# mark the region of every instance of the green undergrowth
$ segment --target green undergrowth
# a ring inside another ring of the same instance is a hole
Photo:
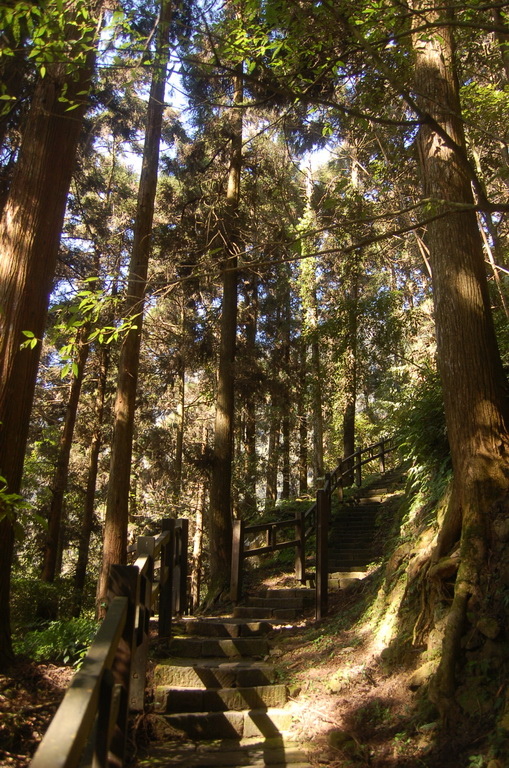
[[[24,656],[34,661],[70,665],[79,667],[97,631],[98,623],[90,618],[74,618],[67,620],[53,621],[42,627],[28,632],[21,636],[14,639],[14,650],[17,655]]]

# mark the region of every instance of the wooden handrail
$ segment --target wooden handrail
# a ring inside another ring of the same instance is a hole
[[[379,472],[385,472],[385,459],[388,454],[396,449],[394,438],[387,438],[364,448],[358,448],[353,454],[340,460],[332,472],[325,475],[324,488],[318,491],[316,501],[305,511],[288,520],[263,523],[248,526],[239,520],[234,521],[232,548],[230,594],[232,601],[237,602],[241,599],[242,591],[243,561],[250,557],[277,551],[295,546],[295,576],[301,583],[305,583],[306,544],[312,535],[316,533],[316,615],[318,619],[327,614],[328,596],[327,592],[328,570],[328,557],[327,536],[330,514],[332,492],[337,491],[343,502],[343,489],[354,481],[360,487],[362,480],[362,467],[379,458]],[[267,544],[263,546],[247,547],[245,537],[255,533],[266,534]],[[278,542],[276,537],[279,530],[293,526],[296,538]]]
[[[108,587],[108,610],[88,651],[81,668],[74,677],[52,721],[31,762],[31,768],[77,768],[81,766],[120,766],[124,764],[129,710],[143,711],[149,636],[149,619],[155,613],[159,612],[159,637],[170,637],[172,616],[187,612],[187,552],[188,520],[163,520],[163,532],[157,536],[142,536],[137,539],[135,564],[126,566],[114,565],[110,567]]]

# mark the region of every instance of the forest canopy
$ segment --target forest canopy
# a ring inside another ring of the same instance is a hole
[[[507,467],[508,245],[509,22],[506,3],[363,0],[357,3],[298,0],[231,0],[226,3],[51,0],[2,4],[0,14],[0,666],[13,661],[13,638],[25,620],[19,589],[34,593],[40,621],[103,610],[109,564],[125,562],[128,544],[137,534],[157,530],[162,517],[189,517],[194,539],[193,601],[215,601],[225,594],[231,551],[232,520],[260,521],[290,499],[318,488],[326,471],[361,445],[395,433],[419,491],[437,499],[451,481],[450,500],[426,568],[460,548],[459,564],[434,696],[445,719],[454,708],[454,669],[467,615],[505,611],[499,591],[507,554],[497,531],[507,514]],[[430,622],[434,597],[427,595]]]

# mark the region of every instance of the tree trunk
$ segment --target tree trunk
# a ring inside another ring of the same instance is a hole
[[[308,491],[308,426],[306,380],[307,382],[307,346],[304,342],[301,335],[299,348],[300,364],[299,392],[298,407],[299,441],[299,495],[305,495]]]
[[[210,592],[213,600],[227,587],[230,570],[232,530],[231,487],[233,455],[234,399],[234,370],[237,326],[237,256],[239,251],[237,218],[240,195],[240,183],[242,163],[242,117],[243,83],[242,65],[238,65],[234,83],[234,90],[231,132],[231,149],[225,213],[222,228],[224,253],[223,272],[223,290],[214,438],[213,464],[210,495],[209,527],[210,537]]]
[[[351,277],[352,281],[348,311],[348,324],[344,371],[344,379],[345,405],[343,415],[343,457],[351,456],[355,450],[355,425],[357,390],[357,351],[358,299],[359,279],[356,267]],[[353,471],[353,460],[351,460],[348,467],[351,471],[345,479],[345,484],[353,484],[354,480]]]
[[[18,161],[0,222],[0,386],[0,475],[6,477],[9,493],[19,493],[40,352],[40,343],[33,349],[20,349],[24,331],[29,331],[39,340],[43,334],[67,198],[95,57],[90,52],[86,62],[76,71],[74,79],[66,73],[67,65],[48,65],[46,76],[38,82],[27,119]],[[4,668],[12,657],[9,602],[11,569],[14,543],[12,520],[8,510],[4,510],[0,525],[0,668]],[[59,100],[65,89],[65,97],[78,106],[68,113],[68,102]],[[93,42],[96,32],[95,26],[83,39]]]
[[[269,510],[274,508],[277,500],[277,483],[279,456],[279,416],[278,409],[273,396],[271,407],[268,450],[267,456],[266,479],[265,506],[265,510]]]
[[[169,27],[172,9],[171,1],[162,0],[154,67],[148,105],[143,160],[138,195],[135,227],[129,273],[126,315],[135,317],[135,326],[129,330],[122,344],[114,410],[114,427],[111,451],[110,474],[108,489],[102,565],[97,594],[98,612],[102,614],[102,606],[106,598],[108,572],[110,564],[125,564],[127,555],[127,538],[133,433],[143,316],[154,207],[157,185],[160,145],[168,55]]]
[[[448,552],[461,536],[461,560],[444,640],[442,657],[435,683],[435,698],[444,718],[448,719],[454,709],[455,670],[466,619],[466,608],[472,595],[482,602],[481,573],[488,570],[488,525],[495,505],[507,503],[508,485],[507,457],[509,449],[506,383],[496,342],[489,301],[481,238],[474,210],[456,211],[428,226],[433,278],[438,363],[443,386],[446,420],[454,473],[452,496],[439,538],[435,559]],[[451,28],[444,26],[424,36],[414,36],[416,90],[419,95],[419,107],[428,118],[421,128],[418,142],[425,197],[441,201],[438,206],[447,210],[447,204],[472,206],[473,200],[462,125]],[[420,11],[419,22],[440,20],[443,9],[432,12],[416,1],[414,8]]]
[[[71,383],[63,430],[60,438],[57,459],[51,485],[51,499],[48,520],[48,525],[41,580],[47,582],[53,582],[57,573],[57,560],[61,530],[64,497],[67,487],[70,455],[79,401],[83,380],[85,367],[89,351],[89,346],[86,340],[90,330],[90,324],[86,323],[77,333],[78,354],[76,359],[77,371]]]
[[[94,425],[90,444],[87,481],[82,522],[78,546],[78,554],[74,579],[75,594],[73,608],[73,616],[80,616],[89,558],[89,548],[94,519],[94,507],[99,458],[102,442],[102,432],[107,376],[109,367],[110,349],[109,345],[101,345],[99,351],[98,380],[94,408]]]
[[[202,575],[202,554],[203,532],[203,522],[207,499],[207,494],[206,490],[207,484],[205,478],[200,486],[195,515],[195,526],[193,540],[191,575],[191,600],[194,613],[200,604],[201,577]],[[206,451],[206,443],[203,450]]]
[[[256,486],[257,470],[256,435],[256,389],[253,385],[244,389],[245,395],[245,428],[244,451],[245,458],[244,465],[244,490],[243,509],[247,515],[251,515],[257,511]],[[258,278],[254,273],[250,279],[245,291],[246,311],[247,315],[245,325],[246,344],[245,353],[249,372],[256,364],[256,342],[258,311]]]

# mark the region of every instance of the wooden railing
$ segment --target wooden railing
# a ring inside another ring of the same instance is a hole
[[[248,558],[282,550],[288,548],[295,548],[295,577],[303,584],[306,580],[306,548],[312,535],[316,534],[315,554],[316,560],[315,586],[316,592],[316,618],[319,619],[327,614],[328,606],[328,535],[332,493],[336,490],[343,501],[343,489],[355,482],[358,487],[362,484],[362,468],[372,462],[378,460],[378,468],[381,473],[386,472],[386,458],[396,447],[393,438],[387,438],[365,448],[358,448],[352,455],[340,460],[336,468],[325,476],[324,487],[317,491],[316,500],[305,512],[298,513],[294,518],[283,521],[264,523],[248,526],[241,520],[235,520],[233,526],[231,579],[230,586],[230,597],[235,603],[241,600],[244,562]],[[250,546],[246,539],[251,538],[259,539],[263,533],[266,541],[263,545]],[[286,539],[278,541],[278,533],[286,531]]]
[[[149,618],[155,613],[159,614],[158,634],[160,638],[170,637],[172,616],[187,613],[187,552],[188,520],[163,520],[161,535],[138,538],[134,565],[111,565],[108,588],[108,609],[81,667],[74,677],[31,763],[31,768],[63,768],[120,766],[124,765],[129,710],[143,711],[149,636]]]

